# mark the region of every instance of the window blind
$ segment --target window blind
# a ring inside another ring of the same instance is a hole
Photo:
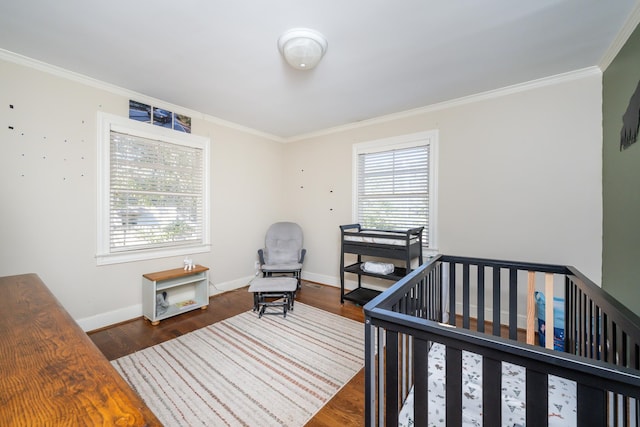
[[[109,223],[110,227],[109,244],[112,252],[118,252],[198,244],[204,243],[203,205],[204,207],[204,169],[203,152],[201,148],[155,140],[117,132],[112,130],[110,136],[110,166]]]
[[[424,225],[423,245],[429,247],[429,167],[430,145],[358,154],[358,200],[357,205],[360,224],[365,228],[392,230],[403,230]]]

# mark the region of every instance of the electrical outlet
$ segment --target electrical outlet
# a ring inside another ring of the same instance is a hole
[[[254,264],[254,269],[257,270],[260,268],[260,264],[259,261],[255,261]]]

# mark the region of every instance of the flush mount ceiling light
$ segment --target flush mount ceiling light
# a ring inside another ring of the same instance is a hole
[[[310,29],[296,28],[287,31],[278,38],[278,48],[288,64],[297,69],[302,70],[308,70],[314,68],[320,61],[327,49],[327,42],[323,35],[316,31]]]

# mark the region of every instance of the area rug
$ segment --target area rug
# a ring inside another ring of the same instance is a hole
[[[223,425],[234,426],[302,426],[364,366],[364,324],[301,303],[297,303],[287,316],[265,316],[258,318],[256,313],[249,311],[182,336],[113,361],[113,365],[125,379],[139,394],[163,424],[167,426]]]

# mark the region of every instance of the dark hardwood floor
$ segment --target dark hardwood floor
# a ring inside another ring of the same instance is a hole
[[[110,361],[128,354],[171,339],[251,309],[253,304],[252,296],[246,287],[211,297],[208,310],[196,310],[161,321],[159,325],[153,326],[147,321],[141,318],[126,322],[88,333],[91,339]],[[332,426],[360,426],[364,424],[364,370],[362,370],[311,420],[306,424],[313,427]],[[295,300],[357,321],[364,322],[363,308],[347,302],[341,306],[339,288],[303,281]]]

